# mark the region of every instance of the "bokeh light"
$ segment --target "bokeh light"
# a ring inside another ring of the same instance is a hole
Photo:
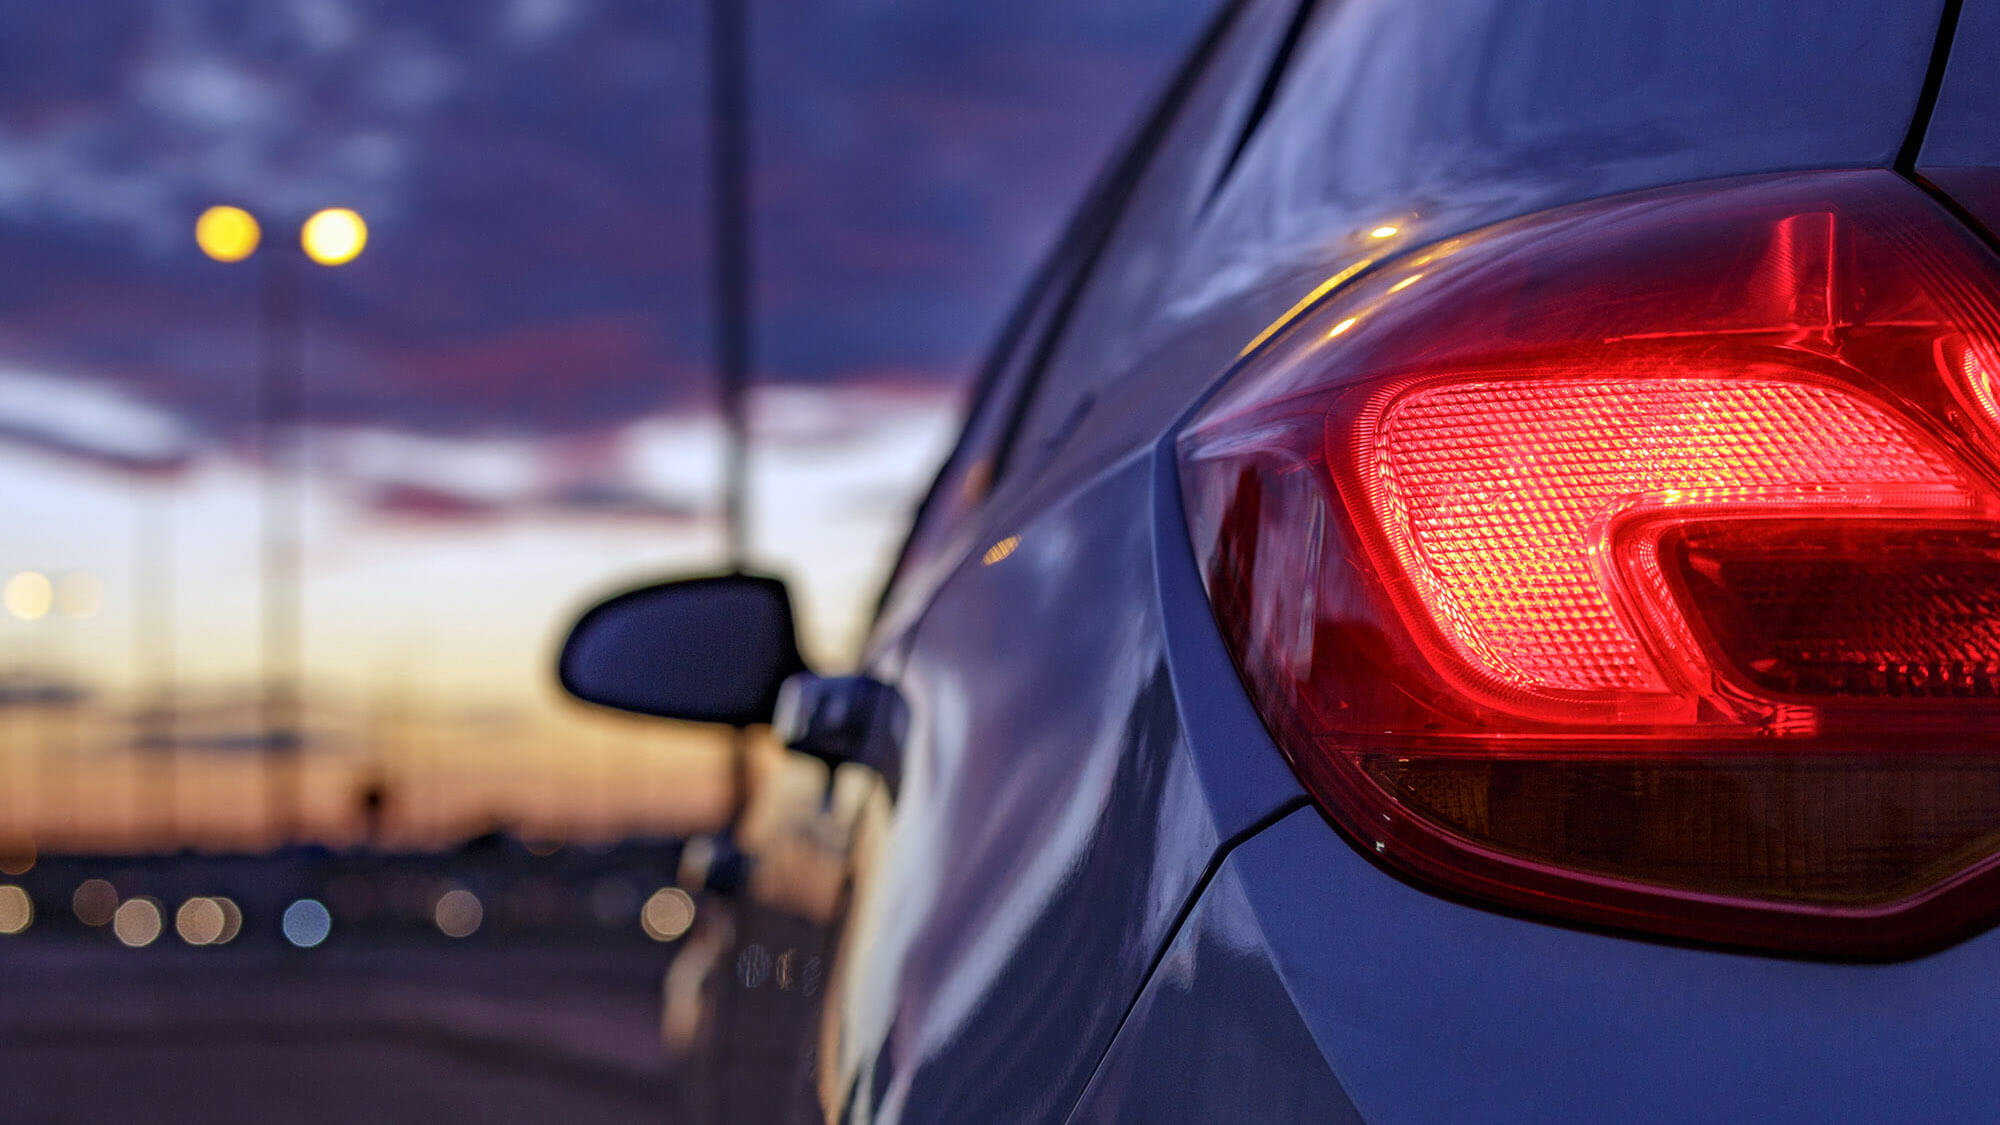
[[[12,576],[0,590],[0,598],[9,613],[22,621],[34,621],[46,616],[52,607],[54,598],[54,585],[46,575],[36,571],[23,571]]]
[[[102,926],[111,922],[119,905],[119,896],[111,883],[98,877],[86,880],[77,887],[72,897],[72,908],[78,920],[88,926]]]
[[[433,910],[435,924],[440,931],[449,937],[458,938],[468,937],[478,929],[483,919],[483,907],[480,901],[472,892],[462,889],[453,889],[440,896]]]
[[[760,943],[751,943],[743,948],[737,959],[736,969],[738,982],[746,989],[760,988],[770,977],[774,964],[774,959],[768,950]]]
[[[345,208],[328,208],[314,213],[301,229],[301,243],[308,256],[320,265],[337,266],[351,261],[361,253],[367,240],[367,225],[355,211]]]
[[[32,924],[34,914],[33,904],[25,890],[15,884],[0,885],[0,934],[12,935],[22,933]]]
[[[236,262],[248,257],[258,246],[261,235],[259,224],[249,212],[235,206],[219,205],[208,208],[198,217],[195,228],[196,243],[207,256],[220,262]]]
[[[129,899],[117,907],[112,920],[113,931],[119,941],[128,947],[137,948],[148,946],[158,939],[163,929],[163,919],[158,903],[144,896]]]
[[[64,616],[76,619],[86,619],[94,616],[103,604],[103,585],[98,576],[89,571],[74,571],[64,575],[55,585],[54,598],[55,608]]]
[[[297,948],[313,948],[325,941],[331,931],[331,917],[326,907],[317,900],[308,898],[294,901],[284,911],[281,922],[281,928],[285,939]]]
[[[220,945],[227,944],[236,938],[241,930],[243,918],[240,908],[232,899],[225,896],[215,896],[213,900],[221,911],[224,917],[223,928],[212,944]]]
[[[641,926],[646,934],[656,941],[669,942],[682,937],[691,926],[695,916],[695,905],[691,896],[679,887],[665,887],[658,890],[646,900],[640,915]]]
[[[33,868],[39,856],[33,838],[21,833],[14,833],[0,836],[0,873],[15,876],[25,874]]]
[[[175,915],[175,929],[184,942],[193,946],[204,946],[219,942],[226,925],[226,917],[220,905],[213,899],[206,897],[195,897],[184,901]]]

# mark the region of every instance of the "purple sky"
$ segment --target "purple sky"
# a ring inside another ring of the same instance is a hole
[[[0,770],[59,746],[51,792],[95,793],[83,823],[35,790],[0,801],[0,829],[121,831],[143,800],[132,785],[129,711],[159,697],[167,651],[186,737],[242,736],[259,663],[259,484],[243,455],[250,447],[257,276],[276,250],[295,254],[297,221],[320,206],[351,205],[369,218],[372,238],[356,263],[305,274],[308,479],[302,496],[306,720],[320,830],[338,837],[341,803],[378,759],[428,812],[411,830],[441,840],[499,814],[561,830],[614,832],[622,822],[692,825],[720,807],[725,760],[701,733],[602,718],[558,697],[549,668],[562,632],[591,594],[661,574],[714,567],[723,545],[715,509],[723,437],[711,413],[704,41],[701,0],[69,0],[11,5],[0,31],[0,354],[0,580],[32,570],[102,588],[102,610],[84,618],[0,616],[0,676],[80,681],[99,703],[89,720],[0,745]],[[759,330],[751,523],[755,562],[792,576],[806,648],[827,668],[852,659],[909,511],[948,441],[957,393],[1018,287],[1116,140],[1207,18],[1211,0],[758,0],[755,12]],[[189,765],[190,840],[258,839],[251,758],[210,754]],[[208,262],[192,244],[195,215],[226,201],[263,217],[266,245],[246,264]],[[408,701],[393,738],[382,715],[389,699]]]
[[[297,219],[320,205],[353,205],[371,220],[370,247],[354,265],[309,276],[309,415],[322,426],[384,428],[426,435],[578,440],[641,415],[706,407],[709,391],[703,4],[637,0],[80,0],[14,9],[0,39],[0,370],[106,383],[173,414],[197,443],[239,446],[247,419],[255,263],[216,265],[194,252],[189,225],[208,203],[239,202],[266,219],[266,246],[294,244]],[[1201,0],[767,0],[754,11],[760,379],[804,383],[954,384],[964,378],[1011,296],[1098,164],[1212,8]],[[14,418],[0,441],[34,431]]]

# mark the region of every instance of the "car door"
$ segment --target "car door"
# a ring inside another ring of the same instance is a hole
[[[1269,81],[1297,32],[1303,6],[1290,0],[1254,0],[1229,7],[1069,238],[1051,282],[929,501],[882,609],[873,672],[897,683],[911,711],[900,793],[874,856],[863,860],[854,915],[842,945],[824,1058],[826,1095],[854,1119],[1039,1119],[1060,1115],[1081,1089],[1142,978],[1174,894],[1149,882],[1154,844],[1198,851],[1202,833],[1159,832],[1153,824],[1174,724],[1162,680],[1157,624],[1145,607],[1144,544],[1131,542],[1137,521],[1098,519],[1099,506],[1142,511],[1150,501],[1130,475],[1106,488],[1068,480],[1088,497],[1022,523],[1019,510],[1087,391],[1124,359],[1148,316],[1169,255],[1198,217],[1270,98]]]

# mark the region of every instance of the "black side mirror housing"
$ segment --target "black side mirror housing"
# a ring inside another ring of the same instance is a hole
[[[813,756],[834,768],[850,762],[870,767],[883,779],[893,800],[900,787],[900,766],[909,724],[908,707],[895,687],[866,676],[822,677],[806,671],[787,680],[780,693],[772,727],[787,748]]]
[[[666,718],[746,727],[771,721],[781,684],[806,667],[797,649],[795,622],[788,592],[782,580],[767,576],[731,574],[670,581],[627,590],[586,611],[571,630],[558,659],[558,677],[565,691],[583,701],[613,709]]]

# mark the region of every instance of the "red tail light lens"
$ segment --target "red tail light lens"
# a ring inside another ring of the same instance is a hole
[[[1825,703],[1866,700],[1902,701],[2000,698],[2000,529],[1985,524],[1907,523],[1893,521],[1751,520],[1678,526],[1666,544],[1663,571],[1675,604],[1705,641],[1701,647],[1728,674],[1768,698]]]
[[[1204,409],[1180,441],[1189,523],[1218,620],[1267,724],[1329,816],[1380,861],[1439,888],[1539,914],[1710,941],[1820,954],[1900,955],[1948,941],[2000,911],[2000,428],[1989,371],[2000,371],[2000,289],[1990,257],[1913,187],[1884,171],[1763,178],[1650,193],[1516,222],[1390,264],[1291,325]]]

